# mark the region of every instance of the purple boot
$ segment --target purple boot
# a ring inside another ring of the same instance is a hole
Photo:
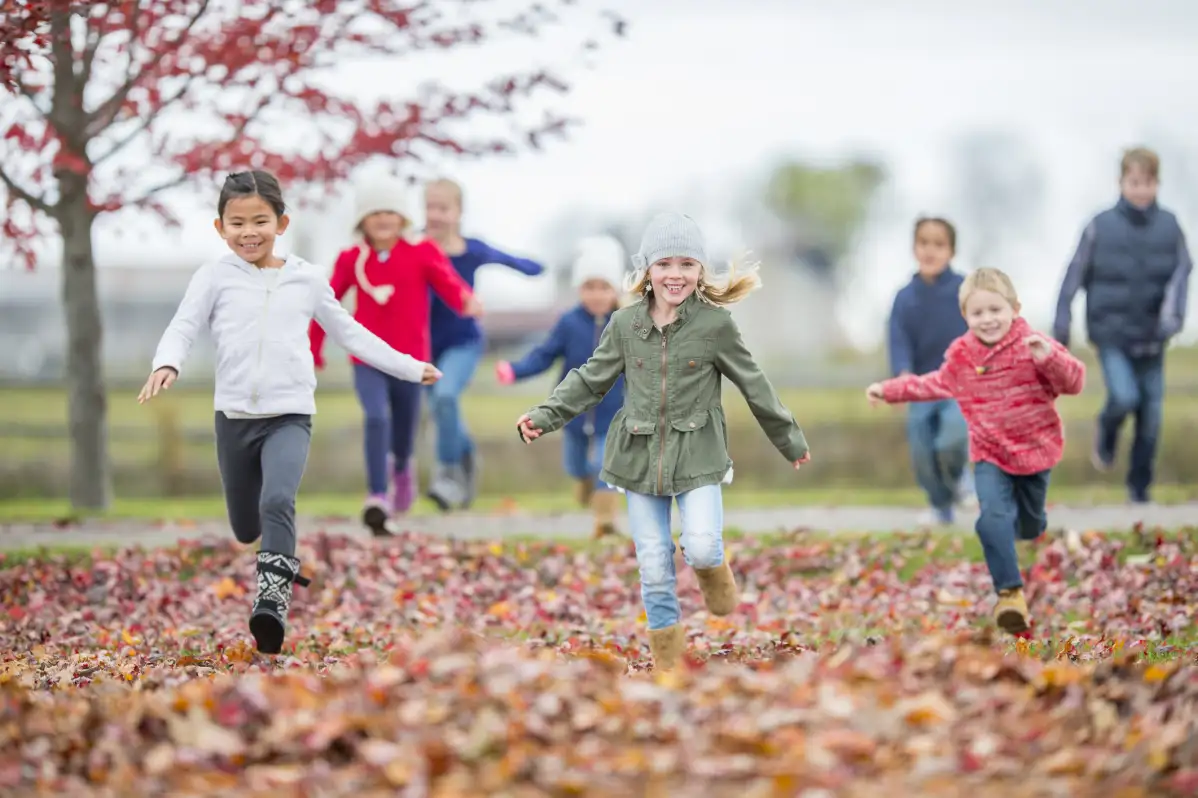
[[[393,514],[397,516],[408,513],[417,494],[417,476],[414,462],[410,460],[403,469],[394,469],[391,493],[391,506]]]

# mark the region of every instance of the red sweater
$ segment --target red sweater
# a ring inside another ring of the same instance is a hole
[[[1061,458],[1064,442],[1063,425],[1054,405],[1057,396],[1080,394],[1084,384],[1085,366],[1058,343],[1044,336],[1052,346],[1052,354],[1043,362],[1034,361],[1024,339],[1034,333],[1024,319],[1017,317],[1008,334],[994,346],[987,346],[969,331],[949,345],[942,368],[933,373],[898,377],[882,383],[886,402],[906,402],[957,399],[969,428],[971,460],[990,462],[1012,475],[1033,474],[1053,468]]]
[[[430,288],[455,312],[461,313],[472,291],[437,245],[427,240],[414,244],[401,239],[382,262],[372,249],[359,270],[359,259],[364,245],[344,250],[338,257],[331,278],[331,286],[338,300],[351,288],[357,288],[355,319],[396,350],[427,362],[430,358],[429,301]],[[311,349],[317,368],[324,366],[322,352],[326,332],[314,321],[310,329]],[[362,362],[351,357],[352,363]]]

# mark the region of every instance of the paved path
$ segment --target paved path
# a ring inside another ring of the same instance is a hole
[[[121,545],[166,546],[183,539],[230,535],[225,522],[212,520],[185,524],[167,524],[139,521],[89,521],[77,526],[57,528],[49,524],[0,524],[0,550],[59,545]],[[725,527],[751,533],[801,529],[835,532],[875,532],[919,529],[920,510],[903,507],[807,507],[725,510]],[[527,515],[523,514],[505,515],[469,513],[446,516],[411,518],[405,526],[413,531],[462,538],[498,538],[515,535],[543,537],[584,537],[590,534],[592,520],[586,513]],[[1198,524],[1198,503],[1179,505],[1134,507],[1121,505],[1081,507],[1051,506],[1049,523],[1055,528],[1112,530],[1127,529],[1140,521],[1147,526],[1177,527]],[[352,519],[306,519],[300,519],[300,536],[320,530],[366,537],[365,531]],[[959,516],[958,527],[971,530],[976,516]]]

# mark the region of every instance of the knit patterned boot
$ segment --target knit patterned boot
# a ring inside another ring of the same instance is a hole
[[[310,583],[307,578],[300,575],[300,559],[289,555],[265,551],[260,551],[257,556],[257,593],[249,623],[250,629],[256,641],[258,651],[264,654],[278,654],[281,650],[285,634],[287,616],[292,597],[294,583],[307,587]]]

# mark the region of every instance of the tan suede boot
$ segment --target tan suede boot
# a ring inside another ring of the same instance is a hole
[[[579,505],[585,507],[589,505],[594,491],[594,480],[589,478],[576,480],[574,490],[574,496]]]
[[[675,670],[681,662],[682,656],[686,647],[686,637],[684,628],[678,623],[664,628],[649,631],[649,642],[653,660],[653,669],[655,673],[669,672]]]
[[[729,564],[726,562],[721,565],[713,568],[702,569],[698,568],[694,569],[708,612],[715,616],[726,616],[733,612],[739,603],[739,595],[737,586]]]
[[[1022,588],[1013,588],[1001,591],[995,609],[995,622],[1002,629],[1011,634],[1022,634],[1030,629],[1028,608]]]
[[[613,491],[595,491],[591,497],[591,506],[595,523],[593,537],[597,539],[618,535],[615,523],[615,518],[618,506],[619,494]]]

